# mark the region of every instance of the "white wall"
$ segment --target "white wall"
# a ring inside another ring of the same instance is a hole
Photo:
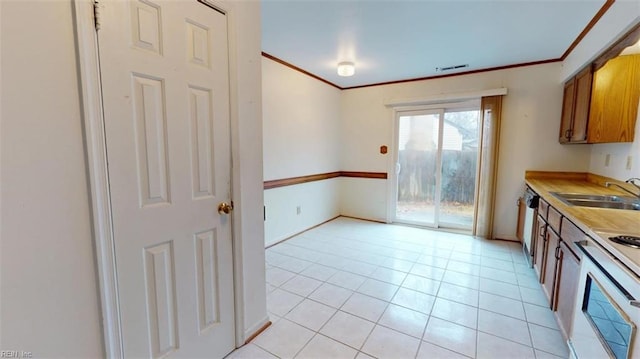
[[[617,0],[608,10],[566,58],[562,63],[561,82],[564,82],[580,70],[586,64],[591,62],[618,39],[622,36],[640,21],[640,2],[636,0]]]
[[[387,180],[382,179],[354,178],[344,177],[340,179],[340,214],[347,216],[364,219],[387,222]]]
[[[0,139],[1,145],[1,201],[0,258],[1,266],[0,289],[0,350],[30,350],[34,357],[80,357],[95,358],[104,356],[85,163],[73,30],[70,1],[53,1],[33,3],[18,1],[1,1],[1,22],[2,85]]]
[[[621,180],[625,180],[632,177],[640,178],[640,112],[639,110],[635,128],[635,141],[631,143],[622,143],[596,144],[592,145],[589,172]],[[627,158],[631,155],[631,169],[627,169]],[[610,158],[608,167],[605,162],[607,154]]]
[[[263,79],[262,86],[263,95],[264,153],[264,180],[270,180],[339,171],[341,151],[340,136],[340,90],[269,59],[262,58]],[[338,178],[265,190],[266,219],[265,224],[265,243],[268,245],[300,232],[334,217],[339,214],[338,196]],[[298,206],[302,207],[299,215],[296,210]]]
[[[592,61],[640,21],[640,1],[616,1],[567,58],[563,61],[562,82],[569,78],[584,66]],[[636,121],[635,141],[630,143],[595,144],[590,146],[591,150],[589,172],[622,180],[632,177],[640,177],[640,119]],[[626,166],[628,156],[632,156],[632,166],[629,171]],[[609,165],[605,167],[605,159],[607,154],[611,155]]]
[[[587,171],[589,164],[590,148],[586,146],[563,146],[558,143],[558,136],[562,96],[562,85],[559,80],[561,65],[557,63],[547,64],[438,79],[356,89],[343,91],[342,101],[343,131],[343,148],[342,167],[352,170],[373,171],[387,171],[391,162],[390,155],[382,155],[377,151],[380,145],[392,145],[393,110],[385,107],[384,103],[394,99],[418,98],[439,94],[447,94],[507,87],[509,92],[504,99],[499,159],[494,236],[503,239],[515,239],[515,232],[517,211],[515,204],[523,189],[525,170]],[[387,180],[366,183],[369,193],[361,198],[357,206],[351,204],[350,215],[365,218],[384,216],[387,207],[372,214],[371,209],[387,205]],[[363,181],[374,181],[363,179],[350,179],[352,188],[358,188]]]
[[[263,79],[262,88],[263,97],[264,151],[264,179],[268,180],[335,171],[339,170],[340,102],[340,90],[301,73],[274,61],[263,57],[262,62]]]
[[[264,191],[266,209],[265,234],[265,245],[268,246],[335,217],[340,214],[340,178],[334,178],[325,180],[310,182],[297,185],[275,188]],[[297,207],[301,208],[301,213],[297,215]]]
[[[71,4],[70,0],[43,1],[0,1],[0,75],[2,79],[0,105],[0,350],[30,350],[34,357],[69,357],[98,358],[104,355],[86,171]],[[243,259],[234,263],[237,274],[244,276],[244,301],[237,304],[241,315],[239,344],[267,321],[264,264],[264,231],[262,217],[263,194],[262,185],[261,59],[260,2],[228,2],[233,11],[229,37],[236,40],[230,49],[232,86],[231,90],[234,163],[235,240]]]
[[[265,180],[332,171],[333,150],[322,151],[328,144],[340,149],[339,161],[334,170],[386,172],[390,169],[391,156],[378,153],[379,145],[392,145],[392,111],[382,104],[392,99],[418,98],[436,94],[461,92],[506,87],[510,90],[504,101],[494,232],[496,238],[515,239],[515,202],[522,190],[524,170],[589,171],[622,179],[640,175],[640,132],[634,144],[581,145],[560,145],[557,140],[559,128],[563,82],[595,57],[640,20],[640,2],[633,0],[616,1],[589,33],[563,62],[440,79],[348,90],[327,97],[326,92],[338,91],[324,84],[269,60],[263,59],[264,84],[265,164]],[[385,220],[387,216],[388,189],[386,180],[350,178],[339,178],[339,214],[375,220]],[[267,240],[270,244],[308,227],[308,223],[321,223],[320,217],[311,221],[300,221],[295,214],[296,202],[306,202],[297,188],[285,187],[276,192],[264,191],[267,208]],[[334,96],[340,96],[339,141],[326,137],[328,125],[322,120],[326,111],[334,112]],[[634,155],[632,171],[625,170],[626,156]],[[605,168],[601,164],[606,153],[611,154],[611,165]],[[300,118],[314,114],[314,120],[301,126]],[[297,105],[300,116],[289,110],[292,103]],[[334,202],[323,202],[318,205],[327,210]],[[311,137],[305,126],[318,132]]]

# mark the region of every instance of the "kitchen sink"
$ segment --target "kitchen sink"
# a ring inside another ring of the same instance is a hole
[[[596,195],[584,194],[562,193],[552,193],[557,197],[561,199],[570,200],[578,200],[601,201],[612,201],[617,202],[622,200],[621,196],[609,195]],[[629,197],[627,198],[634,199]]]
[[[632,210],[640,210],[640,204],[634,203],[630,203],[610,201],[583,200],[574,199],[565,201],[573,205],[579,206],[601,208],[617,209]]]
[[[626,210],[640,210],[640,199],[633,197],[610,195],[580,194],[570,193],[564,193],[552,192],[553,195],[568,205],[577,206],[597,208],[617,209]]]

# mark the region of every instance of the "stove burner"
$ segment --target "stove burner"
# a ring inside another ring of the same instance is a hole
[[[621,236],[610,237],[608,238],[614,242],[627,246],[640,249],[640,237],[624,235],[619,235]]]

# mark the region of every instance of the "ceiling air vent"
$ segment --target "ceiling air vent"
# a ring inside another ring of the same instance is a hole
[[[469,67],[469,64],[460,64],[462,65],[457,65],[445,67],[436,67],[436,72],[442,72],[447,71],[460,69]]]

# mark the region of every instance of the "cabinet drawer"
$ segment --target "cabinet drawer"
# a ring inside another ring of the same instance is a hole
[[[549,205],[548,204],[543,198],[540,198],[538,208],[538,215],[542,217],[545,220],[547,220],[547,214]]]
[[[560,212],[559,212],[554,208],[550,206],[549,205],[548,210],[547,221],[549,225],[556,233],[560,233],[562,216]]]
[[[581,259],[581,253],[575,243],[576,242],[588,240],[590,238],[574,224],[565,217],[562,218],[561,232],[561,236],[562,240],[566,243],[575,256]]]

